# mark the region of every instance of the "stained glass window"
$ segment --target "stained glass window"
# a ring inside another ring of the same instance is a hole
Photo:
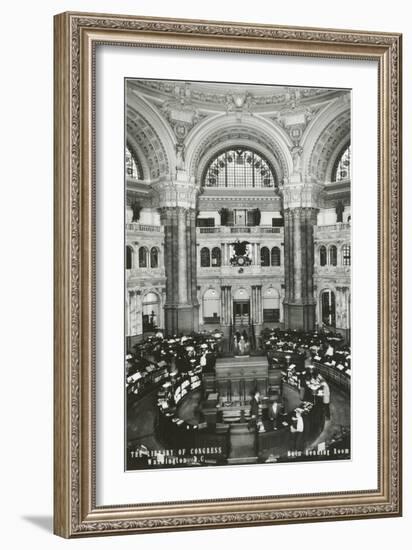
[[[214,187],[245,188],[249,187],[266,188],[272,188],[278,185],[273,171],[268,161],[254,151],[248,150],[243,148],[226,150],[213,159],[207,168],[205,173],[204,182],[204,187]]]
[[[346,180],[350,178],[351,151],[350,144],[343,152],[339,158],[336,165],[334,172],[334,176],[333,181],[341,181]]]
[[[125,160],[126,176],[135,179],[139,180],[143,180],[143,172],[142,168],[140,164],[132,154],[128,148],[126,148]]]

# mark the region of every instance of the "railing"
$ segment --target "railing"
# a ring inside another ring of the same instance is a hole
[[[243,233],[260,234],[265,233],[276,234],[280,234],[282,230],[282,227],[262,226],[218,226],[214,227],[197,227],[198,234],[232,234]]]
[[[315,234],[323,232],[332,231],[336,231],[349,230],[352,224],[348,223],[344,223],[340,222],[335,224],[329,225],[319,225],[314,227],[315,233]]]
[[[126,229],[130,231],[135,231],[154,232],[161,232],[162,230],[162,226],[153,225],[136,223],[137,222],[133,222],[131,223],[127,223],[126,225]]]
[[[219,233],[220,229],[220,227],[200,227],[198,228],[200,233]]]
[[[244,226],[232,226],[234,227],[230,227],[230,232],[233,233],[251,233],[251,231],[252,227]]]
[[[259,227],[260,231],[263,233],[271,233],[280,234],[281,230],[281,227]]]

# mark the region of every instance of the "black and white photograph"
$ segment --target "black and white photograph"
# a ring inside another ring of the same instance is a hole
[[[350,459],[351,319],[351,90],[343,89],[184,81],[132,79],[125,79],[125,292],[126,470],[213,466]]]

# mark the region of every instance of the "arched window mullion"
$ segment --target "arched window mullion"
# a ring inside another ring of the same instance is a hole
[[[345,148],[338,157],[333,170],[332,176],[332,180],[337,182],[346,180],[350,178],[351,156],[351,147],[349,143]]]
[[[204,173],[203,184],[206,187],[245,188],[253,188],[257,187],[268,188],[272,188],[276,187],[277,178],[275,173],[268,160],[251,149],[241,147],[239,148],[230,148],[220,152],[210,161]]]

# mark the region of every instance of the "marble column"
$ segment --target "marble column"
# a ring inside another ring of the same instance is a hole
[[[175,208],[165,207],[161,209],[161,222],[164,227],[164,262],[166,278],[166,298],[164,307],[165,313],[165,329],[168,334],[173,334],[177,328],[177,278],[175,275],[176,262],[175,261],[177,250],[177,213]]]
[[[315,312],[316,302],[314,296],[313,274],[314,270],[314,235],[313,228],[317,222],[317,217],[319,198],[322,185],[315,183],[302,183],[298,178],[294,183],[285,185],[284,196],[284,254],[285,276],[285,295],[283,306],[285,328],[308,330],[315,330]]]
[[[256,288],[257,298],[257,323],[258,325],[262,324],[263,320],[262,303],[262,288],[259,284]]]
[[[186,229],[186,210],[183,208],[177,208],[178,226],[178,290],[179,304],[183,305],[187,304],[188,296],[188,291],[187,254]]]
[[[221,286],[221,295],[220,293],[221,301],[221,324],[223,325],[227,324],[226,321],[226,303],[225,299],[226,299],[225,287],[223,286]]]

